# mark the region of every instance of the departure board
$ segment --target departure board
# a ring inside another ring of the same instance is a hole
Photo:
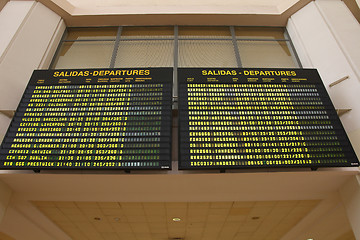
[[[126,169],[171,169],[171,127],[172,105],[172,88],[173,70],[169,68],[147,68],[145,69],[90,69],[68,70],[39,70],[34,72],[22,98],[17,110],[1,146],[0,161],[0,169]]]
[[[359,165],[357,158],[329,97],[316,70],[309,69],[198,69],[178,69],[179,95],[179,169],[212,169],[294,167],[309,167],[315,169],[319,167],[342,167]]]

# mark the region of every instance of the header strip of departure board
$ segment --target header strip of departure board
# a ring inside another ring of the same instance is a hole
[[[211,69],[195,68],[185,68],[178,70],[179,83],[245,83],[262,84],[281,83],[285,84],[298,83],[312,83],[323,84],[317,72],[312,69],[251,69],[253,68],[246,69],[228,68],[230,69],[218,68]]]
[[[140,68],[136,69],[82,69],[78,70],[74,69],[70,70],[40,70],[35,72],[36,76],[31,78],[29,85],[37,86],[42,85],[71,85],[84,84],[85,86],[89,84],[95,84],[102,85],[107,84],[128,83],[145,83],[150,84],[155,82],[158,83],[168,83],[172,81],[167,78],[168,77],[164,78],[164,75],[168,75],[173,70],[170,68]]]
[[[217,169],[291,167],[335,167],[358,166],[359,163],[323,84],[316,70],[310,69],[269,69],[179,68],[178,72],[179,92],[179,169]]]

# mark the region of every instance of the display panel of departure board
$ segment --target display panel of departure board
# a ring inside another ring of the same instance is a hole
[[[358,166],[359,163],[328,95],[316,70],[310,69],[178,69],[179,91],[179,134],[180,138],[179,159],[179,169],[221,169],[267,167],[333,167]]]
[[[34,72],[19,105],[15,115],[1,146],[0,161],[0,169],[171,169],[171,136],[172,84],[173,72],[171,68],[147,68],[145,69],[91,69],[69,70],[39,70]]]

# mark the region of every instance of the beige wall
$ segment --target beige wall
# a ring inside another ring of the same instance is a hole
[[[360,25],[352,15],[346,6],[342,1],[316,1],[309,4],[290,18],[288,22],[287,28],[304,68],[305,67],[314,68],[318,69],[320,75],[336,109],[353,109],[349,112],[344,114],[340,119],[345,128],[356,151],[358,156],[360,156],[360,149],[357,143],[360,141],[360,107],[358,100],[360,89],[360,66],[359,62],[360,52],[358,46],[358,42],[360,42]],[[348,75],[348,79],[332,87],[328,86],[332,83]]]
[[[290,18],[287,27],[301,61],[304,67],[317,68],[327,89],[335,108],[342,109],[353,109],[349,112],[344,114],[340,119],[346,130],[353,146],[359,158],[360,156],[360,107],[358,103],[360,88],[360,80],[359,76],[360,67],[359,63],[360,53],[358,46],[358,42],[360,42],[360,25],[342,1],[316,1],[309,4]],[[346,209],[348,218],[353,229],[356,239],[360,239],[360,232],[358,231],[360,206],[359,201],[359,184],[358,177],[354,176],[348,183],[344,184],[341,190],[342,202]],[[331,87],[329,85],[337,80],[347,76],[348,78],[344,81]]]
[[[8,205],[9,204],[12,191],[7,185],[0,180],[0,224],[2,221],[4,216],[7,209]]]
[[[10,1],[0,13],[0,75],[0,110],[15,110],[18,104],[33,70],[48,67],[58,44],[65,29],[65,24],[59,16],[40,3],[33,1]],[[9,118],[0,113],[0,139],[2,139],[10,122]]]

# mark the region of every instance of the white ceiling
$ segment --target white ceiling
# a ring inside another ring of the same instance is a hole
[[[280,14],[298,2],[300,0],[226,0],[222,1],[214,0],[199,0],[195,1],[191,0],[184,0],[180,1],[176,0],[154,0],[150,1],[146,0],[131,0],[133,1],[122,0],[67,0],[67,2],[74,6],[74,14],[80,14],[83,12],[90,12],[114,13],[127,11],[131,11],[130,8],[135,13],[141,13],[141,11],[145,11],[154,13],[165,12],[175,12],[179,13],[181,12],[185,13],[192,12],[214,12],[216,13],[221,12],[225,13],[227,12],[245,14]]]
[[[236,22],[244,26],[285,26],[288,18],[294,13],[312,1],[310,0],[226,0],[222,1],[216,0],[198,0],[194,1],[190,0],[184,0],[180,1],[176,0],[134,0],[130,1],[124,0],[37,0],[55,12],[63,18],[68,26],[82,26],[137,25],[164,25],[164,21],[168,25],[232,25]],[[360,0],[343,0],[347,5],[359,22],[360,20]],[[3,6],[9,0],[0,0],[0,10]],[[136,19],[131,18],[136,15]]]
[[[153,240],[165,240],[179,238],[189,240],[241,240],[278,240],[291,229],[302,219],[319,204],[320,200],[308,200],[306,201],[277,201],[255,202],[166,202],[149,203],[145,202],[140,203],[128,202],[58,202],[38,201],[34,202],[35,206],[74,240],[89,239],[100,240],[136,240],[140,239]],[[172,221],[178,217],[180,221]]]
[[[195,1],[189,0],[154,0],[150,1],[146,0],[134,0],[130,1],[124,0],[37,0],[61,16],[65,21],[68,26],[83,26],[138,25],[235,25],[244,25],[273,26],[285,26],[288,17],[311,1],[312,0],[227,0],[223,1],[215,0],[199,0]]]
[[[16,239],[38,240],[57,239],[70,240],[72,234],[79,239],[92,239],[87,237],[81,237],[87,230],[103,236],[98,239],[115,240],[125,239],[118,233],[128,225],[133,230],[126,239],[165,239],[169,237],[184,237],[189,240],[198,239],[185,234],[196,220],[188,216],[200,217],[199,208],[206,207],[207,211],[203,212],[199,227],[195,232],[204,234],[206,230],[218,235],[225,234],[222,227],[214,227],[220,224],[225,228],[231,229],[234,238],[209,238],[207,233],[205,239],[248,240],[247,234],[254,236],[253,240],[279,240],[282,235],[281,240],[303,240],[312,236],[317,240],[338,240],[341,235],[348,233],[351,229],[337,191],[353,176],[359,173],[357,167],[333,170],[323,169],[316,171],[299,171],[295,169],[291,172],[260,172],[255,170],[251,173],[229,171],[225,174],[220,174],[215,171],[199,173],[190,173],[186,171],[156,172],[145,174],[141,171],[132,171],[130,175],[120,171],[103,173],[99,171],[77,171],[67,174],[55,171],[43,171],[37,175],[29,171],[0,171],[0,180],[12,189],[11,201],[0,227],[0,231]],[[183,217],[184,221],[173,229],[172,217]],[[275,229],[271,219],[278,219],[278,231],[272,232],[266,231]],[[165,225],[166,233],[160,233],[155,229],[163,229]],[[281,225],[280,214],[287,217]],[[121,224],[116,223],[116,218],[123,219]],[[111,225],[105,224],[96,217],[107,221]],[[154,215],[162,215],[161,220]],[[156,224],[158,219],[163,224]],[[142,230],[136,231],[138,225]],[[137,213],[132,212],[135,206]],[[143,238],[138,237],[144,233]],[[289,214],[292,210],[294,215]]]

